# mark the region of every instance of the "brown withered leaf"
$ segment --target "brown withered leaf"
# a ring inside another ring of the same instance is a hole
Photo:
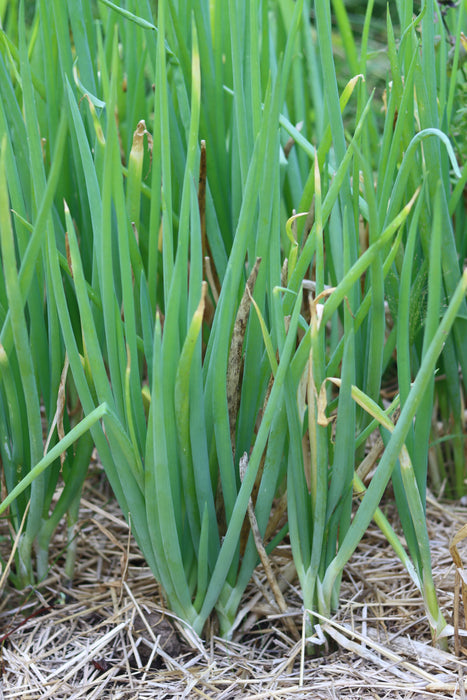
[[[247,322],[251,305],[251,299],[258,274],[261,258],[257,258],[246,284],[245,290],[240,303],[236,318],[230,347],[227,371],[227,396],[229,416],[230,434],[233,453],[235,449],[235,430],[236,422],[240,401],[240,386],[243,367],[243,358],[242,351]]]

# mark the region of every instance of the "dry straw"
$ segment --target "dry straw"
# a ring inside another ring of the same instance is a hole
[[[50,540],[61,519],[66,516],[69,542],[63,575],[70,580],[76,557],[76,528],[80,495],[93,446],[97,448],[113,492],[170,610],[197,636],[211,636],[214,612],[219,636],[230,639],[238,627],[245,593],[260,558],[267,568],[271,552],[289,537],[304,608],[306,651],[323,641],[313,625],[340,606],[342,574],[374,517],[421,593],[433,640],[443,644],[445,625],[432,572],[426,504],[428,458],[435,487],[444,481],[448,494],[461,496],[465,481],[463,400],[467,373],[466,278],[459,261],[465,258],[465,210],[461,195],[467,172],[451,133],[460,92],[459,52],[464,24],[463,5],[445,17],[434,0],[425,0],[418,16],[411,2],[397,2],[383,19],[388,60],[385,98],[370,88],[375,58],[368,50],[376,3],[367,2],[361,37],[357,43],[343,1],[332,3],[347,62],[336,69],[335,33],[328,0],[199,2],[157,2],[157,17],[146,0],[69,3],[39,1],[27,22],[22,1],[2,5],[0,80],[0,238],[2,265],[0,284],[0,452],[4,469],[2,513],[7,510],[16,549],[9,575],[17,586],[35,585],[48,576]],[[403,533],[402,541],[378,509],[387,484],[392,483]],[[376,433],[385,448],[363,485],[354,475]],[[397,375],[397,389],[389,409],[381,388],[390,369]],[[268,570],[281,615],[285,614],[278,574]],[[116,620],[108,642],[127,634],[126,622]],[[328,623],[320,628],[325,638],[347,634]],[[362,498],[354,512],[354,486]],[[302,619],[286,618],[291,631]],[[398,422],[388,416],[399,405]]]

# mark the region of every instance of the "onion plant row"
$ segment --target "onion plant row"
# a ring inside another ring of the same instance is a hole
[[[17,546],[11,580],[20,587],[46,577],[52,533],[66,513],[69,529],[67,576],[71,576],[80,493],[93,445],[144,557],[162,587],[168,606],[200,635],[215,611],[222,635],[232,634],[243,594],[260,559],[289,536],[311,635],[314,611],[326,616],[338,605],[341,574],[373,517],[394,547],[423,596],[433,636],[441,636],[445,623],[436,599],[425,514],[428,463],[437,486],[443,481],[458,496],[464,489],[462,401],[467,373],[466,276],[461,267],[466,247],[463,190],[467,176],[456,141],[460,90],[463,8],[442,16],[434,0],[425,0],[418,16],[410,2],[396,3],[397,13],[387,16],[387,80],[383,96],[369,89],[373,59],[368,49],[374,3],[368,3],[360,43],[356,44],[343,1],[332,2],[350,72],[344,81],[336,69],[329,2],[234,0],[225,3],[158,1],[156,11],[147,0],[62,2],[38,0],[32,20],[26,24],[24,3],[9,3],[0,37],[0,236],[2,267],[0,286],[0,446],[6,491],[0,510],[7,512]],[[391,479],[407,548],[402,544],[378,507]],[[398,389],[389,397],[382,390],[390,368],[395,368]],[[366,452],[376,433],[381,438],[381,452],[370,465]],[[453,458],[443,472],[435,455]]]

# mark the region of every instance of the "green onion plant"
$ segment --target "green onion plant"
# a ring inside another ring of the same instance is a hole
[[[391,82],[386,85],[387,104],[382,132],[374,112],[365,115],[367,95],[363,79],[359,86],[358,122],[353,138],[347,145],[346,126],[341,114],[333,51],[330,9],[327,2],[314,2],[325,104],[334,145],[323,163],[328,172],[316,166],[307,194],[314,190],[315,221],[290,278],[290,287],[300,281],[302,271],[313,261],[308,249],[315,255],[315,287],[318,297],[313,303],[310,331],[308,366],[299,349],[294,360],[296,374],[287,385],[300,392],[302,407],[289,400],[289,420],[294,410],[297,421],[294,458],[295,478],[287,478],[290,536],[306,607],[327,615],[338,600],[339,576],[373,516],[382,524],[397,550],[398,546],[375,509],[391,476],[412,565],[402,556],[423,596],[434,638],[439,638],[446,624],[438,607],[432,577],[425,514],[429,440],[435,404],[435,375],[450,362],[451,407],[459,409],[466,356],[465,285],[451,216],[460,193],[450,180],[465,182],[443,127],[445,102],[440,105],[438,88],[444,85],[439,66],[432,61],[433,25],[439,9],[431,2],[423,3],[421,13],[415,17],[409,2],[399,5],[400,39],[396,40],[391,17],[387,16],[388,51]],[[361,447],[376,423],[387,446],[351,523],[352,484],[361,489],[353,471],[362,458]],[[382,377],[396,355],[400,410],[395,429],[382,410]],[[363,39],[361,57],[355,57],[352,36],[346,33],[347,60],[365,77],[369,68]],[[332,189],[352,150],[353,170],[348,167],[339,185],[338,199],[331,200]],[[341,27],[350,27],[343,2],[333,5]],[[299,449],[300,423],[307,428],[308,439],[301,458]],[[316,304],[328,284],[331,288],[319,317]],[[459,454],[458,490],[462,493],[465,465]],[[340,373],[338,398],[327,388],[335,382]],[[462,443],[462,416],[457,411],[458,440]],[[364,34],[368,30],[373,4],[368,3]],[[306,403],[299,386],[307,382]],[[336,168],[334,179],[329,180],[329,166]],[[391,313],[390,333],[385,318]],[[309,531],[304,533],[303,523],[309,523]]]
[[[81,410],[68,373],[68,365],[49,273],[45,245],[47,230],[53,235],[54,227],[53,199],[58,189],[66,152],[66,121],[59,122],[59,111],[49,123],[41,119],[36,99],[43,100],[48,92],[56,98],[56,80],[52,65],[46,66],[44,80],[33,77],[29,54],[38,38],[35,30],[28,44],[24,21],[19,22],[18,47],[10,45],[8,36],[1,32],[2,52],[0,56],[1,91],[0,122],[1,155],[0,160],[0,243],[1,251],[0,412],[2,485],[9,495],[29,475],[32,467],[80,420]],[[56,452],[49,469],[36,479],[11,504],[9,512],[10,533],[17,546],[10,578],[19,588],[34,584],[46,578],[49,567],[49,544],[60,521],[65,515],[68,539],[64,568],[66,577],[71,579],[76,551],[75,533],[82,484],[87,472],[93,446],[91,436],[84,433],[69,451]],[[63,247],[60,252],[61,262],[66,261]]]
[[[312,633],[313,611],[327,615],[336,607],[344,568],[373,517],[393,545],[423,595],[433,635],[438,638],[445,627],[433,584],[425,511],[430,442],[436,407],[452,442],[453,467],[431,469],[460,494],[465,477],[462,459],[462,402],[466,372],[466,277],[459,264],[465,254],[463,190],[467,169],[457,162],[463,9],[444,19],[434,0],[425,0],[418,16],[410,3],[396,3],[396,13],[386,15],[387,80],[378,93],[370,89],[373,57],[369,50],[374,4],[368,2],[358,43],[343,2],[326,0],[197,2],[158,1],[156,10],[148,0],[62,2],[39,0],[26,31],[23,3],[12,3],[1,38],[2,154],[0,178],[2,279],[1,391],[2,459],[6,465],[14,444],[4,503],[17,530],[31,498],[26,527],[29,557],[34,540],[44,549],[63,512],[77,509],[63,494],[79,494],[90,449],[95,445],[118,502],[171,608],[201,635],[215,610],[221,635],[232,634],[241,598],[259,560],[258,531],[269,553],[288,534]],[[408,551],[402,545],[378,507],[391,478]],[[358,471],[372,433],[378,432],[385,450],[365,483]],[[350,73],[341,79],[333,52],[338,26]],[[64,420],[53,446],[44,450],[42,405],[48,429]],[[398,389],[387,402],[382,394],[385,374],[395,367]],[[60,472],[66,485],[51,517],[46,517]],[[251,533],[247,513],[253,506],[256,523]],[[433,52],[435,19],[441,29]],[[285,501],[288,518],[277,526]],[[66,448],[67,458],[60,470],[59,453]],[[57,411],[58,392],[68,397]],[[77,396],[81,413],[70,413]],[[18,37],[11,19],[18,11]]]

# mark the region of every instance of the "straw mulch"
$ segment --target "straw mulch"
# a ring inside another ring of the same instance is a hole
[[[41,589],[19,594],[5,587],[0,603],[0,698],[25,700],[75,698],[124,700],[158,698],[268,699],[273,698],[406,698],[465,698],[463,674],[467,661],[454,655],[453,638],[449,636],[449,653],[430,645],[430,633],[420,595],[376,527],[372,526],[348,566],[342,586],[340,608],[331,620],[322,620],[314,638],[323,642],[319,659],[305,655],[302,640],[295,641],[277,608],[261,567],[247,590],[232,641],[228,642],[213,635],[205,644],[165,613],[160,590],[136,547],[117,506],[106,491],[102,477],[95,476],[87,481],[82,503],[76,575],[70,588],[61,581],[60,533],[54,541],[58,557]],[[455,569],[448,548],[452,536],[465,524],[466,508],[441,505],[430,499],[429,516],[436,584],[445,617],[452,623]],[[301,600],[288,546],[282,547],[270,559],[297,629],[302,630]],[[391,521],[396,522],[390,504],[386,509]],[[6,522],[2,521],[0,535],[6,535]]]

